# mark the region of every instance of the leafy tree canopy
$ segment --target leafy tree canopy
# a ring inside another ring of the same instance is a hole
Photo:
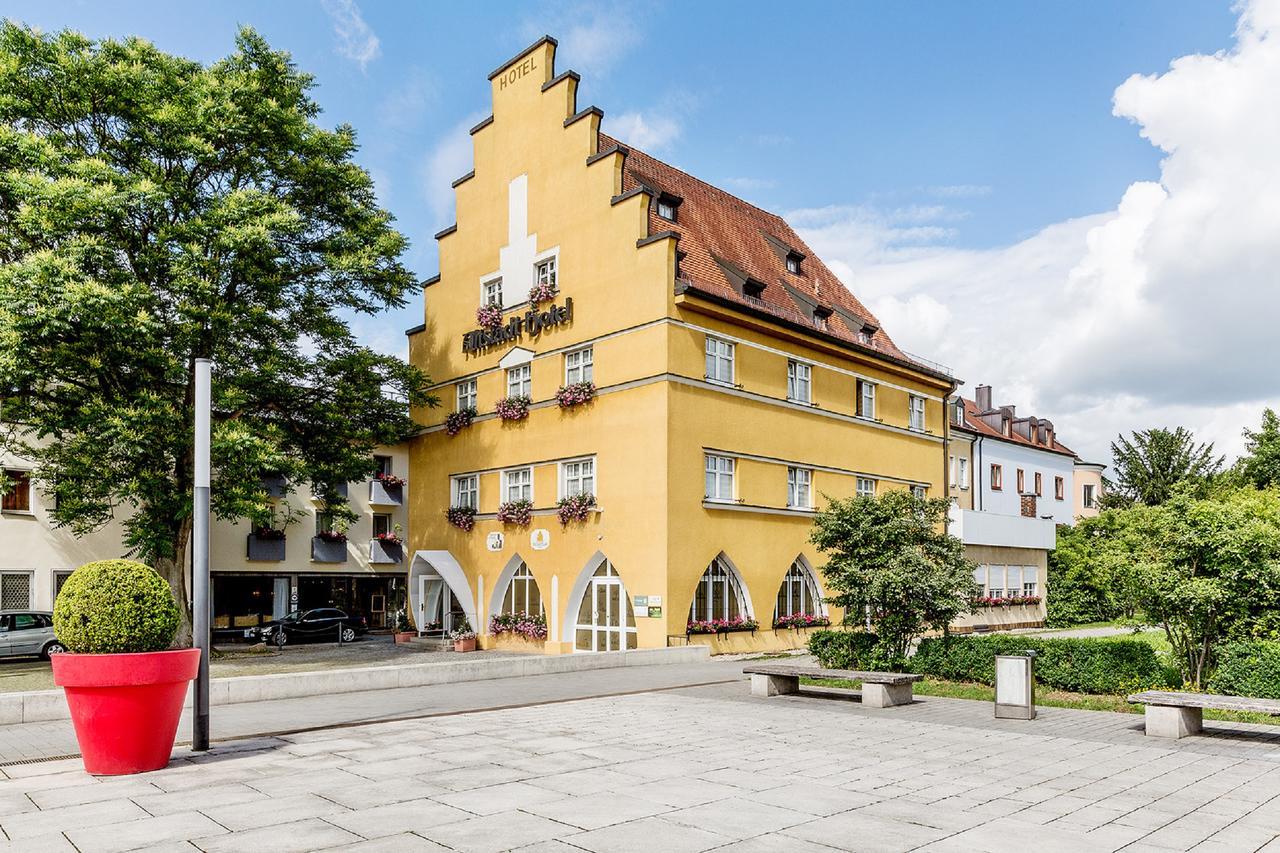
[[[1236,468],[1243,480],[1259,489],[1280,485],[1280,418],[1272,408],[1266,408],[1263,413],[1261,426],[1256,432],[1247,428],[1243,432],[1246,440],[1246,453],[1238,462]]]
[[[1185,483],[1203,486],[1221,470],[1225,457],[1215,456],[1213,443],[1196,444],[1192,433],[1181,426],[1173,430],[1158,428],[1132,432],[1130,439],[1120,435],[1111,445],[1116,480],[1107,483],[1107,492],[1116,497],[1106,505],[1113,506],[1133,502],[1151,506],[1159,505],[1169,499],[1178,484]]]
[[[240,31],[232,54],[208,66],[164,53],[142,39],[93,41],[71,31],[47,35],[7,22],[0,25],[0,396],[10,429],[0,444],[35,461],[37,483],[57,497],[53,519],[80,534],[123,516],[128,548],[160,570],[187,611],[183,561],[190,528],[193,365],[198,356],[215,360],[212,507],[219,517],[268,519],[273,508],[260,479],[270,473],[318,485],[341,512],[340,497],[327,485],[365,478],[373,471],[372,449],[404,438],[412,428],[409,406],[431,403],[425,377],[400,360],[358,345],[342,315],[372,314],[403,305],[418,284],[399,259],[407,245],[376,201],[370,176],[354,162],[356,135],[348,125],[330,131],[318,126],[312,79],[250,29]]]
[[[928,630],[944,630],[955,618],[969,611],[975,590],[973,575],[975,566],[964,557],[961,540],[944,533],[950,501],[918,497],[905,490],[894,490],[877,497],[864,496],[832,501],[817,515],[810,539],[829,559],[821,569],[832,595],[828,600],[844,609],[847,623],[859,624],[868,612],[879,641],[875,655],[886,665],[899,665],[905,658],[912,641]]]

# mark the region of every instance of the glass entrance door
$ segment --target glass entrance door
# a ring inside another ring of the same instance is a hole
[[[462,623],[466,617],[465,610],[446,582],[439,576],[420,575],[419,578],[420,586],[418,630],[423,633],[436,634],[447,634]]]
[[[615,651],[638,648],[634,614],[629,597],[621,580],[612,564],[606,558],[591,578],[582,598],[575,627],[575,650],[580,651]]]

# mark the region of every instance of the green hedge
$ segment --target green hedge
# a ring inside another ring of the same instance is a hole
[[[1211,693],[1262,698],[1280,699],[1280,642],[1254,641],[1239,641],[1225,644],[1218,649],[1218,669],[1206,686]]]
[[[162,651],[169,648],[175,637],[180,618],[179,608],[167,582],[149,566],[129,560],[104,560],[86,564],[73,572],[65,582],[56,599],[53,616],[55,634],[70,652],[92,654]]]
[[[1170,687],[1169,675],[1158,659],[1152,646],[1137,639],[1037,638],[1029,636],[993,635],[988,636],[957,636],[923,639],[907,666],[910,671],[949,680],[994,684],[994,657],[998,654],[1016,654],[1028,650],[1036,650],[1035,672],[1038,683],[1055,689],[1092,694],[1121,694],[1156,687]]]
[[[875,634],[857,631],[819,630],[811,633],[808,642],[808,649],[818,660],[822,667],[837,669],[859,669],[866,670],[873,667],[873,649],[878,639]]]

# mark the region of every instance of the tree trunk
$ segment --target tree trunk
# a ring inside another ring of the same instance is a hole
[[[190,582],[187,555],[191,532],[191,522],[189,518],[181,522],[173,540],[174,557],[156,557],[154,568],[169,584],[179,608],[180,617],[179,628],[174,641],[174,648],[187,648],[192,646],[193,635],[191,594],[189,594]]]

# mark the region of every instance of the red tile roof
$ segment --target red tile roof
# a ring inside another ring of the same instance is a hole
[[[682,254],[680,276],[691,289],[813,328],[815,308],[828,313],[826,333],[851,344],[867,346],[894,359],[920,363],[898,349],[871,312],[839,280],[781,217],[759,208],[602,133],[598,150],[602,152],[619,145],[626,150],[622,190],[623,194],[644,186],[656,195],[667,193],[680,199],[675,223],[659,216],[653,204],[649,213],[650,234],[671,230],[679,236],[678,249]],[[801,274],[793,274],[785,268],[788,251],[802,255]],[[765,285],[758,299],[743,292],[744,277]],[[865,329],[871,333],[869,345],[858,334]],[[937,373],[936,368],[922,365],[928,372]]]
[[[1059,453],[1074,457],[1078,456],[1075,452],[1058,441],[1055,433],[1051,446],[1031,441],[1016,431],[1011,431],[1007,436],[998,429],[991,426],[978,417],[980,411],[975,401],[960,397],[964,410],[965,423],[962,428],[980,435],[997,438],[1011,443],[1046,451]]]

